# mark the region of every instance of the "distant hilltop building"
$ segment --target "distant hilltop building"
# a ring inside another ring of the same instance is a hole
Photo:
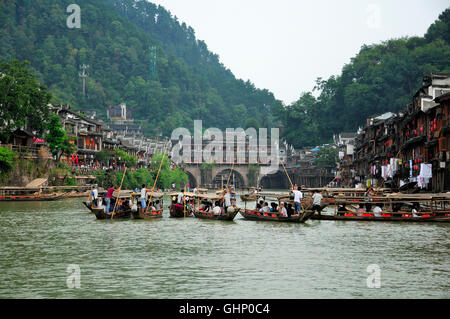
[[[127,122],[129,123],[134,122],[131,115],[131,111],[127,108],[126,104],[122,103],[121,105],[109,107],[107,110],[107,118],[112,121],[116,122],[118,124],[126,123]]]

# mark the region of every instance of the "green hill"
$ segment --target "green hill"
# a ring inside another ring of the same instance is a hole
[[[146,133],[151,134],[161,133],[168,135],[177,126],[191,127],[193,120],[202,119],[207,127],[245,127],[247,119],[255,118],[261,126],[270,127],[274,122],[271,110],[281,105],[269,91],[256,89],[252,83],[236,79],[232,73],[220,63],[218,56],[210,52],[204,42],[197,40],[193,29],[182,24],[165,9],[143,0],[80,0],[76,2],[81,7],[81,29],[69,29],[66,24],[67,17],[66,8],[74,1],[32,0],[2,0],[0,4],[0,57],[7,61],[14,59],[30,61],[33,70],[40,81],[48,86],[53,95],[52,103],[69,103],[76,108],[84,110],[94,109],[105,118],[107,106],[126,103],[133,112],[133,117],[141,123]],[[79,76],[81,64],[89,65],[86,98],[82,93],[82,82]],[[156,48],[156,72],[151,73],[151,46]]]

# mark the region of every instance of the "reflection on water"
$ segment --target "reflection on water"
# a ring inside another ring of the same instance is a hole
[[[444,224],[425,224],[327,221],[309,221],[304,225],[247,221],[238,215],[234,222],[218,222],[192,218],[172,219],[166,210],[164,218],[159,220],[99,221],[82,206],[81,199],[53,202],[23,203],[0,203],[0,298],[265,298],[432,298],[448,298],[450,282],[448,278],[450,241],[448,237],[449,226]],[[378,264],[381,269],[381,289],[367,289],[367,266],[371,264]],[[81,270],[81,289],[68,289],[66,282],[70,274],[66,271],[69,264],[79,265]]]

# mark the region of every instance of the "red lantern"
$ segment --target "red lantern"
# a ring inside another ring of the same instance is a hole
[[[423,133],[423,127],[420,128],[421,133]]]

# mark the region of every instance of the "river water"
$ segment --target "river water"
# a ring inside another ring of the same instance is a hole
[[[171,219],[166,205],[163,219],[157,220],[99,221],[83,207],[80,198],[54,202],[20,203],[0,203],[0,298],[248,298],[449,298],[450,239],[448,235],[450,225],[441,224],[396,223],[336,221],[309,221],[305,224],[289,224],[248,221],[238,215],[234,222],[207,221],[193,218]],[[379,268],[380,288],[368,288],[368,276],[377,276],[367,269],[370,264]],[[74,273],[67,269],[71,264],[80,269],[80,288],[70,288]]]

